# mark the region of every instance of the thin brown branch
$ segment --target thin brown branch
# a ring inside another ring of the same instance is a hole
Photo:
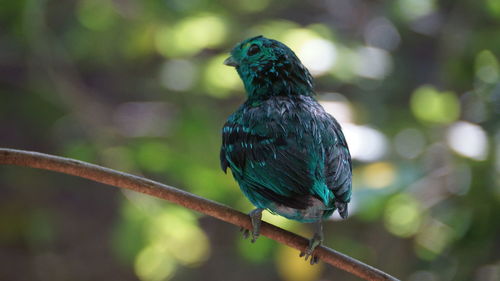
[[[19,150],[0,148],[0,164],[22,166],[59,172],[88,179],[113,186],[132,190],[167,200],[185,207],[241,227],[250,228],[251,224],[249,217],[245,214],[235,210],[229,207],[158,182],[77,160],[34,152]],[[315,254],[324,262],[367,280],[399,280],[386,273],[327,247],[322,246],[315,249]],[[267,223],[263,222],[261,226],[261,234],[288,246],[299,250],[304,251],[308,244],[308,240],[302,237]]]

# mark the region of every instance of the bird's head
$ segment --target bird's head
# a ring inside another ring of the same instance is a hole
[[[313,81],[309,71],[305,68],[292,50],[281,42],[261,36],[257,36],[245,40],[237,44],[231,51],[231,56],[224,61],[224,64],[235,67],[243,82],[250,99],[264,99],[270,96],[276,96],[313,95]]]

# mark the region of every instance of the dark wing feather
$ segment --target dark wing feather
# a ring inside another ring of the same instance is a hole
[[[350,200],[352,189],[352,164],[350,155],[346,141],[340,126],[332,116],[332,124],[331,133],[335,134],[336,142],[326,149],[325,166],[325,173],[327,186],[332,190],[335,196],[335,205],[338,210],[341,217],[346,218],[348,213],[347,208],[347,204]]]
[[[229,167],[229,163],[226,158],[226,150],[222,146],[220,153],[220,161],[221,169],[225,172],[223,173],[227,173],[227,168]]]
[[[308,174],[307,155],[306,151],[295,144],[292,138],[286,138],[281,130],[271,124],[266,124],[265,129],[260,129],[258,133],[240,124],[228,121],[223,128],[223,142],[221,152],[221,165],[223,169],[231,168],[234,175],[240,184],[258,193],[266,199],[292,208],[303,209],[309,205],[309,196],[312,180]]]

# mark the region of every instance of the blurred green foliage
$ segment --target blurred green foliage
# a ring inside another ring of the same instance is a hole
[[[0,145],[67,156],[142,175],[224,203],[247,213],[251,208],[230,176],[219,171],[220,130],[225,119],[245,99],[242,85],[234,70],[221,64],[232,46],[246,37],[261,34],[289,44],[315,76],[317,94],[324,107],[342,123],[354,158],[354,193],[350,218],[346,221],[334,220],[326,225],[326,244],[405,280],[500,280],[500,2],[493,0],[468,1],[410,0],[382,1],[346,0],[281,1],[209,0],[85,0],[63,1],[17,0],[0,4]],[[298,258],[298,252],[262,237],[254,244],[242,240],[236,228],[155,199],[130,192],[111,189],[71,177],[13,167],[0,168],[0,279],[5,280],[269,280],[358,280],[348,274],[323,265],[312,267]],[[307,226],[265,213],[266,220],[304,235],[311,235]]]

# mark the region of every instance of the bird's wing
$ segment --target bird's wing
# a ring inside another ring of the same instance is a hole
[[[313,180],[310,174],[309,159],[309,154],[305,148],[299,146],[294,139],[289,137],[285,129],[274,123],[268,123],[264,126],[251,129],[236,122],[228,121],[223,128],[223,143],[221,151],[221,166],[224,171],[229,167],[232,171],[239,184],[263,197],[267,200],[285,205],[292,208],[303,209],[309,205],[309,196],[303,195],[311,195],[310,189],[313,184]]]
[[[329,116],[331,118],[330,129],[324,132],[329,135],[326,139],[334,140],[331,144],[326,146],[325,151],[325,174],[327,187],[332,190],[335,196],[335,204],[340,214],[344,219],[347,215],[347,204],[350,200],[352,189],[352,163],[346,140],[337,121],[333,117]]]

